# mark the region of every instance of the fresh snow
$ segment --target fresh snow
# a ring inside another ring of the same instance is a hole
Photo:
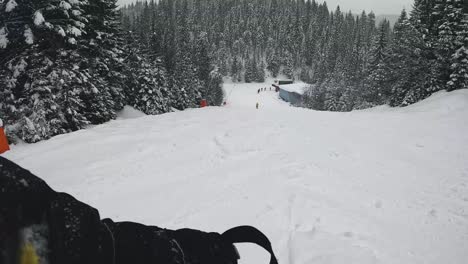
[[[62,9],[67,10],[71,9],[73,7],[70,5],[71,4],[65,1],[61,1],[59,5]]]
[[[69,26],[67,31],[71,34],[78,37],[79,35],[80,37],[82,33],[81,30],[80,30],[74,26]]]
[[[5,12],[10,12],[18,5],[15,0],[9,0],[7,4],[6,3]]]
[[[13,77],[16,78],[25,70],[27,66],[27,62],[22,58],[18,64],[13,66],[13,65],[10,64],[9,67],[9,69],[14,71],[13,73]]]
[[[30,45],[32,45],[34,42],[34,38],[31,28],[30,29],[29,27],[25,29],[24,34],[23,34],[25,38],[25,42]]]
[[[45,20],[41,12],[41,10],[40,12],[39,10],[34,13],[34,23],[37,27],[38,26],[44,23],[45,21]]]
[[[7,37],[8,35],[8,34],[5,27],[1,27],[3,28],[0,28],[0,49],[6,48],[8,44],[9,41]]]
[[[85,28],[85,24],[79,21],[74,21],[74,24],[78,27],[82,29]],[[81,31],[80,34],[81,36]]]
[[[80,16],[81,14],[82,13],[78,10],[72,10],[72,14],[75,16]]]
[[[44,178],[55,189],[67,192],[99,209],[102,217],[111,217],[117,220],[131,220],[169,228],[188,227],[220,232],[234,226],[247,224],[256,226],[269,236],[282,264],[354,264],[380,263],[385,264],[464,264],[468,258],[468,90],[438,93],[426,100],[405,108],[380,107],[348,113],[319,112],[292,107],[278,99],[277,93],[268,91],[257,94],[259,88],[269,84],[225,84],[227,105],[182,111],[156,116],[136,115],[126,119],[122,113],[118,120],[69,134],[61,135],[40,143],[15,145],[5,156]],[[241,263],[268,263],[268,254],[254,245],[239,244]],[[254,109],[258,101],[260,110]],[[133,112],[129,107],[123,112]]]
[[[62,27],[58,26],[56,29],[57,33],[63,37],[67,36],[66,35],[66,34]]]

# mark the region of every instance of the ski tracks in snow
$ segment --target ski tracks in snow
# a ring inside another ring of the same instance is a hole
[[[340,210],[340,204],[325,195],[314,193],[315,191],[306,185],[300,183],[301,176],[297,176],[292,178],[289,183],[288,187],[288,193],[292,193],[287,200],[287,204],[283,210],[288,219],[288,226],[287,235],[282,240],[282,246],[288,250],[283,255],[287,256],[288,264],[321,264],[325,263],[332,264],[339,264],[343,263],[354,264],[372,264],[379,263],[377,255],[368,245],[369,240],[369,236],[350,231],[337,232],[336,228],[332,225],[328,225],[327,221],[332,219],[319,215],[323,210],[330,211]],[[330,215],[329,211],[324,215]]]

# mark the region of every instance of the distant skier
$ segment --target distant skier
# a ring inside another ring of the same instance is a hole
[[[256,109],[259,109],[259,103],[257,101],[256,105]]]

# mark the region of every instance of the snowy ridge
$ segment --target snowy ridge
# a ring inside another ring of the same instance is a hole
[[[118,120],[35,144],[14,146],[6,156],[45,178],[53,188],[68,192],[100,209],[102,217],[111,217],[117,220],[131,220],[171,228],[189,227],[221,232],[235,225],[251,224],[265,232],[271,238],[280,263],[289,264],[327,263],[336,264],[398,263],[409,264],[463,263],[468,257],[468,189],[468,90],[438,93],[418,104],[405,108],[378,107],[373,109],[348,113],[319,112],[292,107],[278,99],[277,93],[268,91],[257,94],[258,89],[270,84],[225,84],[227,103],[226,107],[210,107],[160,115]],[[268,263],[268,255],[256,246],[239,244],[241,263]],[[260,110],[254,109],[258,101]]]
[[[466,111],[467,106],[468,102],[468,89],[462,89],[450,92],[442,91],[437,92],[433,94],[428,98],[422,101],[415,104],[404,107],[398,107],[380,106],[372,108],[356,111],[354,112],[371,112],[378,113],[382,112],[405,113],[421,113],[426,112],[442,114],[451,114],[455,112],[462,111]]]

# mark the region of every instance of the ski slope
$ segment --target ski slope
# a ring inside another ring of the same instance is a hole
[[[449,93],[441,92],[420,103],[406,108],[394,109],[383,107],[348,113],[329,113],[291,107],[277,98],[277,94],[269,91],[257,94],[257,89],[268,84],[225,84],[228,105],[170,113],[158,116],[144,116],[127,108],[118,120],[35,144],[16,145],[5,156],[43,177],[55,189],[69,193],[99,209],[102,217],[110,217],[116,220],[131,220],[169,228],[188,227],[220,232],[234,226],[247,224],[256,226],[270,237],[281,264],[366,264],[371,263],[396,264],[465,264],[468,257],[468,89]],[[268,254],[254,245],[240,244],[238,248],[244,264],[268,264]],[[254,109],[257,101],[261,109]]]

